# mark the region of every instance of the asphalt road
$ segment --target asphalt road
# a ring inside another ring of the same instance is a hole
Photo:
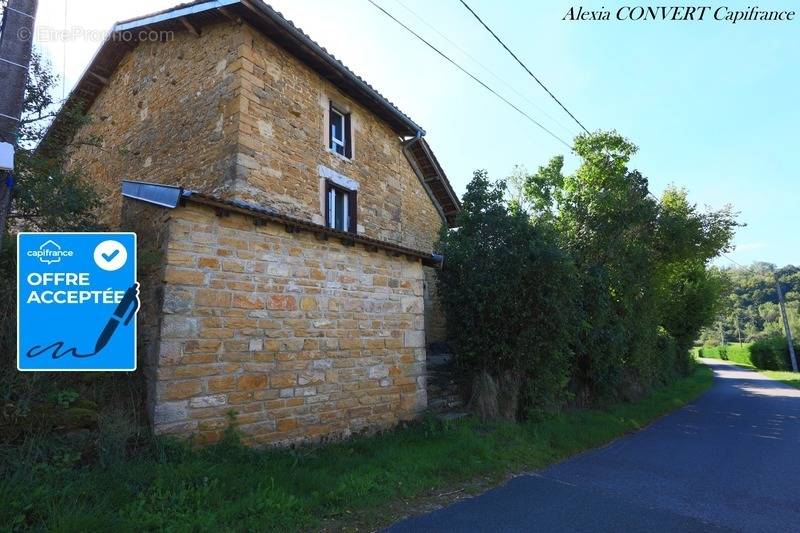
[[[664,417],[643,430],[530,475],[519,476],[482,495],[467,499],[434,512],[402,521],[388,529],[393,532],[420,531],[605,531],[612,532],[718,531],[779,532],[800,531],[800,390],[731,364],[706,359],[715,372],[714,386],[696,401]]]

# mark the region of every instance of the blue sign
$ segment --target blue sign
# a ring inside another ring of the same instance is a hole
[[[138,287],[136,280],[136,235],[132,233],[19,233],[17,243],[18,286],[17,299],[18,341],[17,355],[18,369],[22,371],[131,371],[136,369],[136,314],[139,308]]]

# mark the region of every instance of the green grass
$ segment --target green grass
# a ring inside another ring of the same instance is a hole
[[[749,344],[740,345],[736,344],[727,345],[727,350],[728,360],[740,365],[753,369],[771,378],[785,383],[795,387],[800,388],[800,373],[796,373],[789,371],[776,371],[759,369],[752,364],[750,357]],[[716,358],[720,359],[718,347],[702,347],[702,357]],[[695,353],[699,354],[696,348]]]
[[[711,370],[698,364],[693,373],[637,402],[614,405],[608,408],[565,412],[527,423],[481,423],[471,418],[445,423],[431,418],[391,432],[330,445],[289,450],[250,450],[230,442],[195,451],[170,442],[135,458],[106,468],[53,463],[0,465],[0,525],[11,527],[69,531],[113,529],[119,531],[164,530],[172,531],[305,529],[355,526],[371,528],[389,522],[395,516],[398,502],[418,502],[427,496],[476,484],[483,486],[501,481],[511,473],[536,469],[580,451],[597,446],[648,424],[655,418],[697,397],[712,384]]]
[[[780,371],[762,370],[758,371],[762,373],[773,379],[778,380],[795,387],[800,389],[800,373],[796,373],[791,371]]]
[[[743,343],[742,345],[738,344],[730,344],[726,345],[727,355],[727,360],[737,363],[752,366],[750,358],[749,343]],[[720,354],[719,346],[705,346],[700,349],[695,349],[695,353],[700,356],[705,357],[721,359]]]

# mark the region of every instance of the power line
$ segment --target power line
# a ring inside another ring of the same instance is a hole
[[[494,95],[511,107],[520,114],[536,125],[555,139],[565,145],[568,149],[572,150],[572,147],[565,141],[506,98],[499,94],[484,82],[468,71],[425,39],[372,0],[366,0],[371,4],[426,45],[450,63]]]
[[[501,45],[517,62],[548,94],[586,133],[590,132],[583,125],[561,102],[539,79],[506,45],[497,35],[477,14],[464,0],[459,0],[461,3]]]
[[[749,267],[748,267],[741,264],[724,254],[720,253],[720,256],[726,259],[732,263],[740,267],[747,270],[751,270],[751,272],[755,273],[757,272]]]
[[[531,100],[503,79],[496,74],[488,67],[455,42],[440,31],[433,25],[429,23],[420,15],[401,0],[394,1],[401,6],[423,24],[442,38],[476,64],[495,79],[531,105],[552,121],[570,135],[572,135],[570,129],[540,106]]]

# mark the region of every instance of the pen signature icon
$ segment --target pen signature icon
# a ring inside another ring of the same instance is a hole
[[[139,284],[138,282],[127,289],[123,297],[101,331],[94,346],[94,351],[90,353],[79,353],[75,347],[64,349],[65,341],[56,341],[46,346],[37,345],[30,348],[26,354],[30,359],[50,351],[52,359],[59,359],[64,356],[69,355],[79,358],[86,358],[96,355],[105,348],[120,325],[128,326],[140,307],[139,294]]]

